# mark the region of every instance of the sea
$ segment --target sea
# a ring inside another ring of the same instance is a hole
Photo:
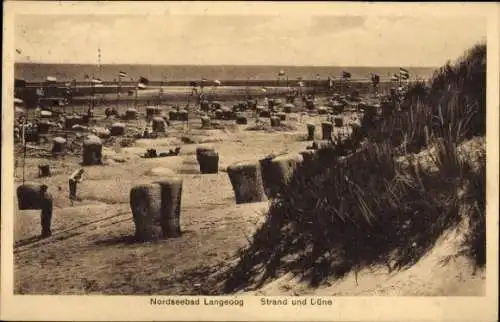
[[[42,82],[49,76],[56,77],[58,82],[66,82],[74,80],[79,82],[85,80],[86,76],[98,78],[105,82],[113,82],[117,80],[120,71],[124,72],[129,76],[121,81],[136,81],[142,76],[153,82],[184,81],[196,81],[201,79],[227,81],[266,81],[277,80],[279,72],[282,71],[286,74],[280,79],[296,80],[300,78],[304,80],[325,80],[329,77],[340,78],[343,71],[350,73],[353,80],[369,80],[373,72],[380,76],[381,81],[389,79],[393,75],[399,73],[400,66],[392,67],[306,66],[245,66],[223,65],[214,66],[200,65],[132,65],[104,64],[100,66],[88,64],[55,64],[33,63],[16,63],[14,67],[15,71],[15,77],[23,79],[27,82]],[[401,66],[410,72],[410,80],[430,78],[437,67],[409,67]]]

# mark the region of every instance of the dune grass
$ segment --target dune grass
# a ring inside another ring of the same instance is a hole
[[[463,253],[470,256],[480,268],[485,265],[485,158],[481,159],[477,167],[470,160],[477,151],[458,152],[461,143],[476,136],[485,136],[486,45],[477,45],[453,65],[449,63],[436,72],[430,86],[417,84],[410,88],[400,111],[379,117],[368,112],[364,115],[360,128],[355,131],[352,140],[359,142],[364,140],[363,148],[349,157],[341,160],[330,153],[320,153],[312,162],[297,169],[289,185],[282,190],[280,199],[274,199],[264,225],[256,232],[247,248],[241,250],[239,262],[225,274],[224,292],[233,292],[251,286],[257,288],[283,272],[292,272],[300,275],[312,285],[317,285],[328,277],[340,278],[351,271],[375,265],[386,265],[390,270],[406,268],[414,264],[431,249],[442,234],[466,219],[470,224],[463,247]],[[429,152],[425,159],[417,152]]]

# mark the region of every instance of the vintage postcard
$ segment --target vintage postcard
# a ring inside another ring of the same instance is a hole
[[[146,320],[251,321],[495,321],[498,313],[498,215],[499,4],[466,3],[258,2],[6,1],[4,5],[2,112],[1,320],[99,320],[142,321]]]

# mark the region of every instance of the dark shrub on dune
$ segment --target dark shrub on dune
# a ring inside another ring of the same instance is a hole
[[[331,153],[323,153],[297,168],[290,182],[273,201],[266,221],[253,237],[249,246],[241,251],[240,262],[228,272],[224,291],[230,292],[252,286],[257,287],[284,272],[298,273],[314,286],[328,277],[340,278],[350,271],[381,264],[392,270],[405,268],[415,263],[432,248],[445,231],[459,224],[463,218],[460,212],[466,202],[457,192],[465,189],[467,197],[479,200],[473,211],[466,211],[470,226],[463,252],[474,258],[479,266],[485,263],[485,219],[484,159],[478,170],[457,152],[458,144],[475,136],[485,136],[486,45],[477,45],[455,64],[448,64],[437,71],[429,87],[417,84],[409,90],[403,110],[381,118],[374,113],[366,113],[360,127],[355,129],[356,145],[363,139],[368,142],[350,157],[340,158]],[[431,146],[435,152],[427,159],[413,154]]]

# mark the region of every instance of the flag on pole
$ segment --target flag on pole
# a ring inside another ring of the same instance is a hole
[[[344,71],[342,71],[342,78],[346,79],[347,78],[351,78],[351,73]]]
[[[144,77],[140,77],[139,80],[137,87],[140,89],[143,89],[147,87],[149,83],[149,80],[148,79]]]
[[[399,81],[399,76],[396,74],[395,74],[391,77],[391,81]]]
[[[93,78],[91,81],[91,84],[95,87],[103,87],[103,83],[101,79],[97,78]]]
[[[119,78],[121,78],[119,79],[128,77],[130,76],[126,73],[122,71],[119,72]]]
[[[285,71],[282,69],[281,69],[278,74],[278,76],[284,76],[285,75]]]
[[[400,78],[405,80],[409,79],[410,73],[409,75],[409,71],[401,67],[400,68],[400,73],[399,71],[400,77]]]

